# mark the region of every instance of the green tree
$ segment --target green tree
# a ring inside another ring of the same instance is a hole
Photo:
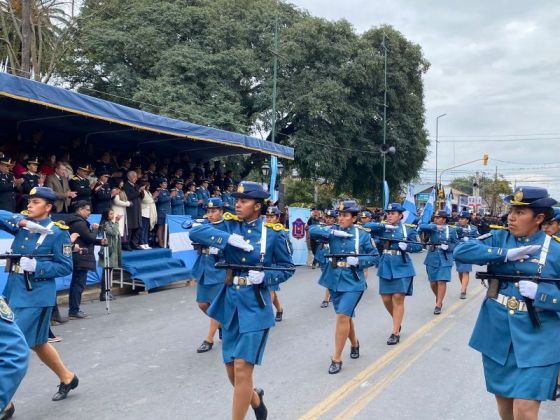
[[[504,196],[512,193],[512,184],[503,177],[504,176],[499,174],[493,177],[491,176],[483,176],[478,178],[478,185],[481,198],[487,203],[492,214],[496,214],[500,212],[502,208],[502,199]],[[473,194],[473,188],[477,180],[475,176],[470,176],[466,177],[460,177],[453,180],[450,185],[455,188],[471,195]]]

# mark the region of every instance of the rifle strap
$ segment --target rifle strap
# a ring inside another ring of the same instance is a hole
[[[48,234],[46,233],[42,233],[36,243],[35,249],[38,249],[42,244],[46,238]],[[50,230],[54,225],[54,221],[53,223],[52,221],[45,227]]]
[[[545,265],[549,250],[549,248],[551,241],[552,237],[548,235],[546,235],[541,250],[536,276],[537,280],[542,276],[542,271]]]

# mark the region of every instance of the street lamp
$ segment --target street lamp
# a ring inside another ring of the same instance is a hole
[[[266,179],[268,176],[270,172],[270,166],[265,162],[261,167],[261,172],[264,178]]]
[[[438,153],[439,133],[439,119],[447,115],[448,114],[444,113],[439,115],[436,118],[436,160],[435,165],[436,163],[435,174],[435,187],[437,191],[438,192],[439,192],[438,181]]]
[[[279,161],[277,166],[278,170],[278,174],[281,178],[282,177],[284,170],[284,165],[280,162]]]

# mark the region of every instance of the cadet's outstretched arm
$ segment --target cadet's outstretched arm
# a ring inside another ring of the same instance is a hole
[[[492,235],[484,239],[458,243],[454,250],[453,255],[455,260],[461,263],[482,265],[504,263],[507,252],[507,249],[493,246],[492,239]]]
[[[14,213],[9,212],[4,210],[0,210],[0,229],[13,234],[17,233],[19,229],[18,222],[25,218],[22,215]]]

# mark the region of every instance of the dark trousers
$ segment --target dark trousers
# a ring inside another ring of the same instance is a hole
[[[128,245],[134,249],[137,248],[140,243],[140,237],[142,229],[140,228],[129,228],[128,231]]]
[[[69,296],[69,314],[73,314],[77,313],[80,309],[81,299],[82,293],[85,288],[88,270],[79,268],[74,270],[72,276],[70,287]]]
[[[148,244],[149,242],[150,228],[150,219],[145,217],[142,217],[142,227],[141,240],[141,244]]]
[[[318,241],[310,240],[311,250],[313,257],[312,265],[318,265],[319,263],[319,262],[316,258],[316,254],[319,246],[319,242]]]

